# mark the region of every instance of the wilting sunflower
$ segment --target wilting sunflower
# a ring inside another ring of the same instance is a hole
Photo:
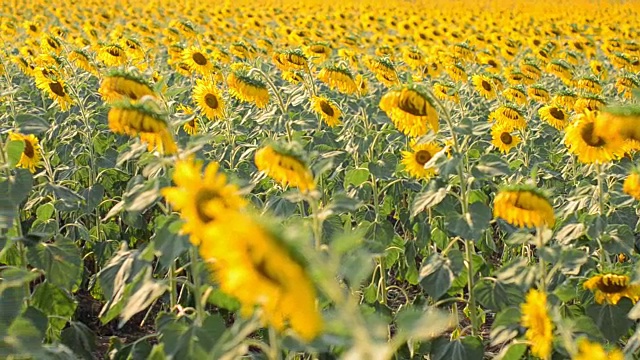
[[[500,190],[494,201],[493,215],[497,218],[502,218],[509,223],[520,228],[546,226],[551,228],[555,223],[555,217],[553,208],[546,195],[534,186],[526,185],[519,185],[505,187]]]
[[[327,43],[322,43],[318,42],[309,45],[304,48],[304,52],[308,57],[316,59],[321,62],[327,59],[331,54],[331,49]]]
[[[14,55],[12,56],[11,57],[11,62],[17,65],[20,71],[24,74],[29,76],[32,74],[35,67],[24,57],[22,56]]]
[[[230,72],[226,79],[229,90],[229,94],[233,97],[244,102],[254,103],[257,107],[262,108],[267,106],[269,99],[269,93],[266,84],[260,80],[254,77],[248,75],[248,72],[240,70],[242,71],[234,71]]]
[[[38,140],[33,134],[25,135],[15,132],[9,132],[8,137],[10,141],[22,141],[24,144],[24,148],[22,152],[21,156],[17,164],[17,167],[28,169],[31,173],[35,173],[36,167],[38,167],[42,159],[42,150]]]
[[[592,112],[598,110],[606,105],[604,99],[597,95],[589,94],[585,94],[584,96],[577,98],[577,99],[573,107],[574,111],[578,114],[580,114],[588,110]]]
[[[553,324],[549,316],[547,305],[547,295],[542,291],[531,289],[526,296],[526,302],[521,305],[521,310],[522,314],[521,321],[522,326],[526,328],[525,338],[529,341],[529,345],[531,349],[532,354],[544,360],[550,359],[553,348]]]
[[[526,76],[533,79],[537,81],[537,80],[541,77],[542,71],[537,64],[533,61],[525,61],[520,67],[521,72]]]
[[[201,175],[203,164],[192,157],[176,161],[172,179],[176,186],[163,188],[160,192],[174,208],[179,211],[184,223],[181,230],[190,236],[190,241],[196,246],[200,245],[205,225],[218,220],[215,216],[219,209],[225,211],[236,211],[245,207],[247,202],[240,194],[238,187],[233,184],[229,184],[225,175],[219,172],[219,164],[211,161],[206,167],[203,175]]]
[[[213,120],[222,119],[224,112],[225,102],[220,92],[212,82],[201,80],[197,80],[193,92],[193,101],[209,120]]]
[[[573,76],[572,66],[564,60],[552,60],[546,67],[547,72],[556,76],[562,80],[566,82],[566,81],[570,81]]]
[[[149,151],[156,149],[161,153],[166,154],[173,154],[177,152],[177,147],[169,129],[165,116],[157,111],[144,101],[140,102],[122,101],[113,104],[108,114],[108,123],[110,130],[117,134],[126,134],[130,136],[139,136],[142,141],[148,144]]]
[[[634,304],[640,300],[640,285],[630,284],[630,280],[629,276],[610,273],[605,274],[599,274],[592,277],[583,284],[584,289],[590,290],[594,293],[595,299],[598,304],[606,303],[614,305],[618,303],[621,298],[625,297],[630,299]]]
[[[315,189],[315,185],[313,175],[306,163],[298,153],[300,152],[292,146],[287,147],[274,144],[270,144],[263,147],[256,152],[255,157],[255,163],[258,169],[283,186],[287,186],[295,187],[304,192]]]
[[[540,85],[533,85],[527,89],[527,92],[529,96],[530,97],[536,101],[541,103],[545,103],[549,101],[550,98],[549,91],[542,86]]]
[[[94,75],[98,74],[96,67],[92,64],[90,59],[88,55],[85,51],[81,50],[74,50],[69,53],[68,59],[76,66],[81,69]]]
[[[136,74],[120,70],[115,70],[108,73],[103,79],[98,92],[104,101],[111,103],[128,98],[132,100],[138,100],[145,96],[157,97],[151,86],[148,82]]]
[[[399,80],[397,75],[395,66],[391,60],[387,58],[382,58],[378,57],[376,58],[365,58],[365,63],[368,68],[375,74],[377,79],[387,87],[391,87],[397,84]]]
[[[308,59],[306,55],[299,49],[293,49],[280,52],[275,52],[272,57],[274,64],[281,70],[285,71],[296,70],[301,71],[305,70],[308,66]]]
[[[627,99],[631,99],[633,96],[633,89],[637,89],[640,88],[640,82],[631,74],[627,73],[619,76],[616,80],[615,86],[618,93],[622,94]]]
[[[40,46],[41,46],[41,50],[46,53],[53,53],[59,56],[62,50],[62,44],[60,40],[53,36],[50,35],[46,35],[42,37],[42,38]]]
[[[297,71],[283,71],[281,75],[283,79],[284,80],[292,84],[298,84],[304,82],[304,79],[303,74]]]
[[[600,343],[591,343],[588,339],[583,337],[578,340],[578,353],[571,360],[624,360],[624,353],[617,348],[607,352]]]
[[[340,116],[341,118],[341,112],[337,105],[332,101],[325,97],[317,96],[313,96],[310,101],[313,109],[329,127],[335,127],[341,123]]]
[[[558,130],[562,130],[568,125],[569,115],[561,108],[557,106],[551,105],[547,105],[538,109],[538,113],[541,119],[550,125]]]
[[[513,86],[506,89],[501,94],[508,100],[520,106],[525,106],[527,103],[527,93],[521,85]]]
[[[51,78],[44,77],[36,79],[36,87],[43,91],[47,94],[49,98],[55,101],[60,107],[62,111],[67,111],[73,102],[70,96],[64,81],[56,78]]]
[[[211,270],[212,275],[222,291],[237,299],[241,305],[240,314],[245,317],[251,316],[257,308],[262,310],[261,316],[264,323],[272,326],[279,332],[291,327],[303,340],[309,341],[316,337],[322,329],[322,318],[316,306],[316,293],[314,285],[306,269],[306,263],[294,245],[282,236],[281,232],[247,214],[235,211],[225,211],[217,206],[220,221],[207,225],[205,229],[206,233],[199,249],[200,254]]]
[[[511,133],[514,130],[507,125],[499,123],[497,123],[492,126],[491,132],[492,136],[492,144],[497,148],[504,154],[508,153],[511,149],[518,145],[521,141],[520,137]]]
[[[434,96],[440,100],[446,101],[450,101],[456,103],[460,103],[460,98],[458,93],[453,83],[444,83],[436,81],[433,85],[433,90]]]
[[[412,142],[411,147],[411,151],[402,151],[402,158],[401,162],[405,169],[412,177],[420,179],[429,179],[435,175],[436,171],[434,167],[425,168],[424,165],[437,153],[443,149],[435,142],[425,143],[420,143]]]
[[[603,80],[607,80],[608,74],[607,70],[601,62],[597,60],[592,60],[589,65],[591,70],[592,70],[593,74]]]
[[[419,49],[415,47],[408,47],[403,50],[403,60],[410,68],[414,70],[424,65],[425,64],[424,57],[423,53]]]
[[[439,122],[438,115],[432,103],[432,101],[423,89],[417,86],[410,85],[398,90],[394,90],[389,92],[382,97],[379,106],[387,115],[396,127],[407,136],[416,137],[423,135],[428,131],[429,127],[436,133],[439,129]]]
[[[452,64],[445,67],[445,71],[451,78],[454,82],[466,82],[468,77],[465,70],[463,66],[459,64]]]
[[[565,135],[564,142],[570,153],[575,154],[580,162],[585,163],[606,163],[621,158],[624,154],[624,147],[622,142],[614,138],[607,141],[603,137],[599,136],[595,133],[595,119],[598,114],[587,110],[584,114],[580,114],[565,130]]]
[[[488,120],[503,124],[510,127],[514,129],[522,129],[526,128],[527,123],[522,114],[518,109],[511,105],[502,105],[489,114]]]
[[[577,96],[574,92],[565,90],[556,94],[552,100],[552,104],[562,107],[566,109],[572,109],[577,101]]]
[[[577,88],[584,91],[588,92],[592,94],[599,94],[602,90],[602,85],[595,76],[586,76],[579,79],[575,82]]]
[[[335,89],[344,94],[353,94],[358,90],[352,74],[349,69],[339,66],[330,65],[323,68],[318,74],[318,79],[327,84],[331,89]]]
[[[189,66],[189,68],[198,73],[206,77],[212,70],[213,66],[211,62],[208,57],[207,53],[203,49],[193,46],[184,50],[182,54],[182,61]]]
[[[472,82],[476,91],[480,93],[481,96],[488,100],[495,99],[496,95],[495,87],[491,79],[486,76],[477,74],[472,77]]]
[[[100,47],[98,53],[97,58],[101,61],[107,66],[118,66],[126,64],[127,58],[126,53],[123,48],[119,45],[115,44],[108,44]]]
[[[636,170],[630,173],[625,180],[623,186],[623,191],[637,200],[640,200],[640,173]]]

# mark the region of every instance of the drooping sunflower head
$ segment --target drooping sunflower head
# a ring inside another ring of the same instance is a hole
[[[495,111],[491,112],[488,118],[489,121],[496,121],[497,123],[504,124],[511,127],[515,129],[522,129],[526,128],[527,123],[522,113],[519,109],[514,106],[509,104],[499,106]]]
[[[264,146],[255,153],[255,163],[258,169],[283,186],[288,186],[295,187],[304,192],[315,189],[315,184],[313,175],[302,156],[300,151],[295,144],[291,144],[285,145],[276,143],[272,143]]]
[[[247,71],[239,70],[241,71],[232,71],[227,77],[227,84],[229,88],[229,94],[233,97],[241,101],[253,103],[260,108],[264,108],[268,104],[269,98],[269,93],[265,83],[257,78],[249,75]]]
[[[542,291],[531,289],[526,296],[526,301],[521,306],[521,314],[522,312],[521,323],[526,329],[525,337],[528,341],[533,355],[545,360],[550,359],[553,348],[553,324],[551,320],[547,306],[547,295]]]
[[[545,227],[552,227],[555,223],[555,217],[553,208],[545,193],[536,187],[529,185],[515,185],[513,186],[507,186],[501,189],[495,199],[493,213],[494,217],[503,219],[510,224],[522,228]]]
[[[581,114],[587,110],[592,112],[600,109],[607,105],[605,101],[602,97],[594,94],[585,94],[582,96],[577,98],[577,99],[573,106],[574,110],[577,114]]]
[[[552,104],[562,107],[566,109],[572,109],[577,99],[576,93],[570,90],[564,90],[557,93],[552,100]]]
[[[283,71],[282,74],[282,79],[292,84],[298,84],[304,82],[304,78],[303,74],[297,71]]]
[[[309,45],[304,48],[305,53],[308,57],[318,59],[319,61],[323,61],[327,59],[331,54],[331,47],[326,43],[321,42],[317,42]]]
[[[212,82],[202,80],[198,80],[193,91],[193,101],[209,120],[217,120],[223,118],[224,112],[225,102],[220,91]]]
[[[57,55],[61,53],[62,49],[62,45],[61,41],[57,38],[53,36],[50,35],[46,35],[42,37],[42,38],[40,46],[41,46],[41,50],[46,53],[53,53]]]
[[[464,66],[458,63],[454,63],[449,65],[445,67],[445,70],[454,82],[466,82],[467,80],[467,74],[465,69]]]
[[[597,113],[594,122],[594,134],[608,141],[617,142],[631,140],[636,141],[640,141],[640,106],[634,105],[629,106],[612,106],[606,107]]]
[[[424,167],[436,154],[443,149],[435,142],[421,143],[412,142],[410,151],[402,151],[402,158],[401,162],[408,174],[415,178],[428,180],[436,174],[436,170],[435,167]]]
[[[520,106],[525,106],[527,103],[527,95],[526,91],[523,86],[519,85],[515,85],[517,86],[512,86],[504,90],[502,94],[506,99]]]
[[[528,95],[537,102],[544,103],[548,102],[550,98],[549,92],[544,86],[540,85],[531,85],[527,90]]]
[[[313,109],[329,127],[334,127],[341,123],[340,116],[341,118],[341,112],[337,105],[332,101],[325,97],[319,96],[315,96],[311,98],[311,104]]]
[[[495,87],[491,79],[486,76],[477,74],[472,77],[472,82],[476,91],[484,98],[488,100],[496,98],[496,94]]]
[[[181,230],[190,235],[190,241],[196,246],[200,244],[205,226],[218,220],[215,215],[223,211],[236,211],[246,207],[247,201],[241,197],[237,186],[227,182],[226,176],[219,171],[219,164],[215,162],[208,163],[202,175],[203,163],[191,157],[176,162],[173,174],[173,181],[176,186],[162,189],[161,193],[173,207],[181,213],[181,217],[185,222]]]
[[[602,85],[598,79],[594,76],[590,75],[578,79],[575,83],[576,87],[581,90],[593,94],[599,94],[602,90]]]
[[[122,70],[112,70],[104,77],[98,91],[104,101],[111,103],[128,98],[132,100],[138,100],[145,96],[157,97],[148,81],[135,73]]]
[[[635,199],[640,201],[640,169],[634,168],[627,177],[624,182],[623,187],[623,191]]]
[[[433,92],[435,97],[441,100],[446,101],[450,101],[455,103],[459,103],[460,101],[459,95],[453,83],[445,83],[437,81],[433,83]]]
[[[635,284],[631,284],[629,276],[621,274],[609,273],[604,273],[593,276],[586,281],[583,285],[584,288],[592,291],[598,304],[606,303],[615,305],[624,297],[629,298],[634,304],[640,300],[640,285]]]
[[[586,110],[584,114],[580,114],[566,129],[564,142],[570,153],[577,155],[579,161],[583,163],[606,163],[618,159],[624,155],[625,148],[623,143],[620,138],[614,137],[607,139],[604,138],[596,132],[595,121],[599,113]]]
[[[24,145],[23,151],[17,164],[17,167],[28,169],[31,173],[35,173],[36,169],[40,164],[42,160],[42,150],[38,139],[32,134],[26,135],[15,132],[9,132],[8,137],[10,141],[22,141]]]
[[[547,105],[538,109],[538,113],[541,119],[550,125],[558,130],[562,130],[568,125],[569,121],[569,116],[567,112],[560,107],[553,105]]]
[[[126,52],[124,50],[120,45],[116,44],[107,44],[101,46],[98,52],[98,59],[103,62],[107,66],[119,66],[125,64],[127,60]]]
[[[607,360],[624,360],[625,357],[623,352],[619,349],[615,348],[609,351],[606,351],[601,344],[589,341],[586,337],[583,337],[578,340],[578,353],[571,359],[576,360],[592,360],[596,359]]]
[[[492,136],[492,144],[497,148],[503,153],[505,154],[507,153],[521,142],[521,138],[517,135],[513,134],[513,128],[511,128],[505,124],[497,123],[492,126],[491,132]]]
[[[439,129],[439,122],[438,115],[432,102],[425,89],[415,85],[408,85],[398,90],[394,90],[389,92],[383,96],[380,102],[380,107],[389,117],[397,128],[402,132],[409,136],[415,137],[426,134],[428,130],[428,126],[436,133]]]
[[[327,84],[332,89],[336,89],[340,92],[346,94],[353,94],[358,90],[353,75],[350,70],[343,66],[329,65],[330,66],[323,67],[318,74],[318,79]]]
[[[69,59],[74,65],[83,70],[92,74],[97,75],[97,71],[96,67],[92,64],[89,56],[84,50],[80,50],[76,49],[69,53]]]

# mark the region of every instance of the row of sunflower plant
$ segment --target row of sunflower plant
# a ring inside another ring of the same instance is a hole
[[[640,171],[634,164],[640,141],[638,7],[637,2],[547,2],[501,1],[473,4],[443,1],[364,1],[327,4],[317,1],[214,2],[153,0],[148,2],[83,0],[73,2],[13,0],[0,4],[0,208],[0,358],[121,359],[217,358],[316,359],[436,359],[529,358],[614,359],[635,358],[640,350],[640,273],[637,266]]]

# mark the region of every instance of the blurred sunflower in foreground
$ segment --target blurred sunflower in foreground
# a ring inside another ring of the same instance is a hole
[[[8,136],[10,141],[23,141],[24,147],[17,166],[23,168],[28,169],[31,173],[35,173],[36,167],[38,167],[42,160],[42,150],[40,146],[39,141],[33,134],[25,135],[20,133],[14,132],[10,132]]]

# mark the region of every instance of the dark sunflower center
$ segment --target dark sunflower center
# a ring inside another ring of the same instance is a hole
[[[541,43],[541,41],[537,39],[535,39],[534,38],[533,43],[535,46],[539,46]]]
[[[201,66],[205,65],[207,64],[207,60],[205,56],[201,53],[197,52],[192,55],[192,57],[193,61],[197,64]]]
[[[410,59],[415,60],[419,60],[421,59],[421,55],[416,53],[409,53],[409,55],[408,55]]]
[[[37,27],[34,25],[30,25],[29,27],[30,31],[35,32],[37,31]]]
[[[50,84],[49,82],[49,87],[52,92],[61,97],[63,97],[66,95],[62,86],[59,82],[51,82]]]
[[[556,119],[559,120],[564,120],[565,116],[563,112],[556,107],[552,107],[549,111],[550,115]]]
[[[601,72],[602,69],[600,65],[598,65],[595,67],[597,72]]]
[[[416,162],[423,166],[432,158],[432,156],[429,151],[425,150],[420,150],[415,154],[415,158]]]
[[[188,125],[193,128],[195,128],[196,124],[195,119],[192,119],[194,120],[189,121]]]
[[[597,288],[601,291],[608,294],[612,294],[619,293],[625,290],[627,286],[623,278],[605,278],[607,277],[601,279],[597,284]]]
[[[335,113],[332,107],[325,101],[321,101],[319,105],[323,113],[330,117],[334,116]]]
[[[35,150],[31,142],[27,140],[24,140],[24,147],[23,154],[28,157],[28,158],[33,159],[35,154]]]
[[[583,46],[579,43],[574,43],[575,48],[579,50],[583,50]]]
[[[206,94],[204,98],[204,100],[207,106],[212,109],[217,109],[219,105],[219,104],[218,100],[216,96],[212,94]]]
[[[491,85],[487,82],[488,81],[482,80],[481,85],[483,89],[489,92],[493,89],[492,88]]]
[[[207,223],[215,219],[207,214],[206,210],[206,206],[210,200],[220,197],[217,192],[207,189],[201,189],[196,193],[195,198],[195,205],[197,214],[200,221],[204,223]]]
[[[504,132],[500,134],[500,139],[503,144],[508,145],[512,144],[513,140],[513,137],[508,132]]]
[[[55,49],[59,48],[58,47],[58,45],[54,40],[50,39],[47,39],[47,44],[48,42],[49,46]]]
[[[592,123],[587,123],[582,129],[580,133],[580,134],[582,138],[589,146],[594,147],[601,147],[605,145],[605,141],[600,137],[598,137],[593,134],[594,130],[594,124]]]
[[[427,102],[418,95],[414,95],[409,93],[401,97],[398,103],[398,108],[403,111],[415,116],[427,116]]]
[[[120,55],[120,51],[116,48],[109,48],[107,51],[109,54],[115,57],[119,57]]]
[[[497,63],[493,60],[491,59],[487,61],[487,64],[492,67],[497,67]]]

